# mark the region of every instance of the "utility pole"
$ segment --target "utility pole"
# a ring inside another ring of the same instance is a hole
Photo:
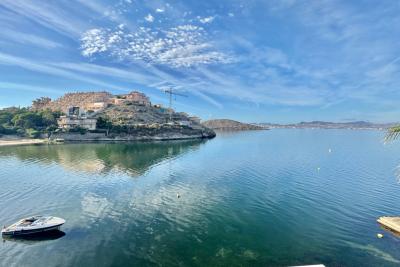
[[[187,95],[182,94],[175,92],[174,91],[172,88],[163,89],[165,90],[163,91],[167,94],[169,94],[169,119],[171,123],[172,121],[172,96],[176,97],[177,96],[187,97]]]

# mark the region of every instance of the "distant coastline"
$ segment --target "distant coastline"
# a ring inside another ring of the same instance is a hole
[[[286,124],[264,123],[257,123],[257,125],[263,126],[271,128],[279,128],[300,129],[346,129],[369,130],[385,130],[400,124],[398,123],[373,123],[365,121],[343,122],[337,122],[315,121],[309,122],[303,122],[291,124]]]
[[[227,119],[212,119],[214,120],[210,120],[203,122],[201,124],[207,128],[217,131],[238,131],[257,130],[268,130],[267,126],[252,124],[247,123],[243,123],[238,121]]]

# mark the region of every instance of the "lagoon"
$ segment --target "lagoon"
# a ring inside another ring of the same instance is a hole
[[[4,240],[0,245],[0,266],[279,266],[322,263],[328,266],[398,266],[400,262],[399,238],[381,229],[375,220],[381,215],[400,215],[400,189],[397,167],[400,163],[400,143],[383,144],[384,131],[362,130],[277,129],[269,131],[257,131],[230,133],[221,133],[214,139],[206,141],[180,141],[106,144],[100,143],[5,147],[0,147],[0,223],[9,224],[27,215],[42,214],[62,217],[68,221],[61,230],[66,234],[42,240]],[[377,239],[376,233],[383,233],[385,238]]]

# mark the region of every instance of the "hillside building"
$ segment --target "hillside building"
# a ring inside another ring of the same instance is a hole
[[[85,109],[88,111],[98,112],[98,111],[102,110],[108,106],[108,103],[104,102],[93,102],[95,103],[90,103],[86,104]]]
[[[201,118],[200,118],[196,116],[192,116],[188,118],[195,123],[200,124],[201,122]]]
[[[72,129],[78,127],[80,127],[89,130],[95,130],[96,128],[97,119],[93,118],[79,117],[61,116],[57,121],[58,125],[60,129]]]
[[[124,98],[112,98],[111,101],[112,104],[116,105],[120,105],[126,102],[126,99]]]
[[[75,106],[71,107],[70,106],[67,110],[66,116],[62,116],[57,120],[58,126],[61,129],[72,129],[78,127],[79,127],[90,130],[95,130],[96,128],[97,119],[93,118],[87,118],[84,110],[79,107]]]

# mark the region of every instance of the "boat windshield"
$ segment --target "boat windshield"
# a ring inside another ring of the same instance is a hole
[[[40,216],[35,216],[37,217],[32,217],[24,219],[20,224],[20,225],[25,226],[27,226],[33,224],[33,223],[38,221],[42,219],[44,219]]]

